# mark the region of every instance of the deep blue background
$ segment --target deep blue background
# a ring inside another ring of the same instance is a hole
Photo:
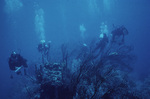
[[[53,49],[57,49],[55,51],[56,57],[60,50],[60,44],[64,43],[69,42],[69,44],[74,44],[74,42],[80,42],[81,40],[79,28],[80,24],[84,24],[86,29],[86,37],[89,41],[93,37],[99,36],[101,23],[104,22],[108,25],[109,33],[112,29],[112,24],[119,25],[124,25],[128,29],[129,33],[128,37],[126,39],[126,43],[134,45],[134,52],[138,57],[138,58],[134,66],[133,77],[139,80],[142,80],[150,74],[150,60],[149,62],[150,56],[150,25],[150,5],[149,7],[150,1],[148,0],[106,0],[109,8],[104,5],[104,0],[37,0],[33,1],[29,0],[20,0],[24,5],[17,11],[10,13],[5,13],[5,2],[1,0],[0,5],[0,47],[0,95],[0,99],[7,99],[12,90],[14,84],[16,79],[10,79],[10,71],[8,65],[8,59],[10,54],[13,50],[17,50],[17,51],[21,50],[21,54],[27,59],[29,64],[38,60],[40,56],[36,48],[36,47],[39,42],[39,37],[35,31],[35,26],[34,22],[35,18],[35,10],[39,8],[34,7],[35,1],[44,11],[45,27],[45,31],[46,41],[51,40]]]

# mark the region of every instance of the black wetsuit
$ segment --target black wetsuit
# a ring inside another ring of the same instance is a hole
[[[48,58],[50,46],[49,42],[48,44],[42,43],[41,42],[38,46],[38,50],[42,55],[42,62],[45,63],[45,61],[48,61]]]
[[[111,32],[112,36],[112,42],[115,42],[116,40],[116,36],[120,37],[121,35],[122,37],[122,41],[121,41],[123,44],[124,40],[124,36],[128,34],[128,30],[123,26],[120,27],[116,29]]]
[[[16,67],[22,67],[20,66],[27,67],[28,67],[27,63],[26,62],[28,61],[21,56],[19,55],[21,54],[17,54],[13,56],[12,54],[10,58],[9,59],[9,63],[8,61],[10,69],[12,70],[16,70]]]

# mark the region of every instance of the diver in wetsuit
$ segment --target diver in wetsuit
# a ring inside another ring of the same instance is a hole
[[[112,36],[112,43],[115,42],[117,42],[118,38],[117,40],[117,37],[121,37],[122,36],[121,42],[119,43],[124,43],[124,36],[128,34],[128,30],[123,26],[122,26],[118,28],[117,28],[111,32]]]
[[[99,42],[98,42],[96,47],[95,50],[98,49],[100,49],[100,51],[103,51],[109,41],[107,36],[104,32],[103,36]]]
[[[44,65],[45,61],[48,62],[48,59],[50,47],[51,41],[49,41],[46,45],[45,40],[41,40],[40,43],[39,43],[37,48],[38,50],[42,55],[42,61]]]
[[[26,62],[28,61],[21,56],[22,55],[15,53],[17,52],[12,52],[11,57],[10,55],[8,63],[11,70],[16,72],[17,74],[21,74],[20,68],[21,69],[23,67],[27,68],[28,66]],[[24,68],[24,73],[26,76],[26,71]]]

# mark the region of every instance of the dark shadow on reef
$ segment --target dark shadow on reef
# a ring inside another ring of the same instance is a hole
[[[129,46],[125,44],[125,37],[128,33],[127,29],[124,26],[118,27],[111,32],[112,36],[109,36],[103,32],[103,36],[97,40],[93,40],[89,45],[83,44],[78,50],[74,50],[69,52],[66,45],[64,43],[61,47],[62,55],[62,62],[58,63],[51,63],[48,58],[48,51],[50,48],[50,43],[46,44],[45,42],[41,42],[41,43],[38,47],[39,51],[42,56],[42,64],[35,64],[35,71],[34,69],[35,75],[33,76],[27,75],[29,79],[28,79],[31,83],[25,87],[27,96],[30,99],[117,99],[115,98],[122,99],[140,99],[144,97],[140,95],[140,93],[136,86],[135,82],[130,79],[129,75],[133,69],[132,65],[136,59],[136,56],[132,53],[133,49],[133,46]],[[145,91],[146,94],[149,91]]]

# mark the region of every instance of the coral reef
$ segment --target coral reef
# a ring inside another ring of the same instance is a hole
[[[82,47],[80,51],[75,55],[71,56],[73,54],[68,52],[67,47],[63,44],[61,48],[62,52],[62,62],[58,63],[54,63],[48,62],[49,63],[39,64],[35,65],[35,69],[34,70],[35,74],[31,77],[30,75],[27,76],[31,79],[27,79],[31,82],[30,84],[26,84],[26,91],[23,92],[30,98],[33,99],[111,99],[115,98],[122,99],[139,99],[147,96],[141,96],[141,93],[139,92],[135,82],[133,81],[129,75],[133,69],[132,66],[136,59],[136,57],[133,53],[133,46],[129,46],[125,44],[125,42],[120,43],[120,39],[118,39],[123,37],[119,36],[117,38],[113,38],[116,42],[112,42],[112,37],[107,37],[107,34],[106,37],[102,38],[96,43],[92,42],[87,46],[86,50]],[[148,87],[142,87],[144,91],[142,92],[148,94]],[[148,86],[149,82],[149,80],[144,84]],[[72,67],[74,68],[69,68]]]

